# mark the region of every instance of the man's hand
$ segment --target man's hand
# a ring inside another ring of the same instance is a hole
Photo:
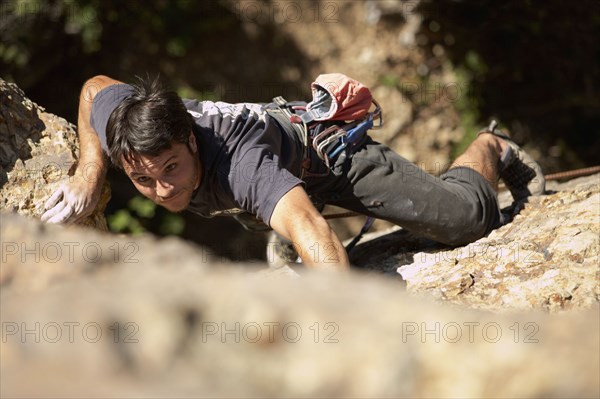
[[[61,185],[59,189],[46,201],[45,206],[46,212],[41,216],[42,221],[52,223],[71,223],[76,222],[91,214],[99,201],[106,171],[106,163],[104,159],[98,134],[90,124],[90,119],[94,98],[102,89],[121,82],[105,76],[98,75],[85,82],[80,93],[78,119],[78,133],[80,153],[79,164],[73,177]]]
[[[42,222],[55,223],[63,223],[68,224],[77,222],[91,214],[96,207],[100,198],[102,187],[102,181],[91,181],[81,174],[77,173],[60,186],[45,203],[46,212],[41,217]]]
[[[281,198],[274,209],[270,222],[271,227],[281,235],[291,241],[306,266],[342,270],[348,269],[349,263],[344,247],[335,233],[326,221],[313,205],[305,191],[301,186],[296,186]]]

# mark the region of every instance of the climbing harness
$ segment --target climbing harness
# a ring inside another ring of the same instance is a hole
[[[316,177],[328,175],[332,159],[340,155],[342,151],[347,150],[351,151],[365,139],[367,131],[371,129],[380,129],[383,125],[383,117],[381,107],[372,97],[370,90],[361,83],[342,74],[333,73],[319,75],[311,87],[313,98],[310,103],[294,102],[288,102],[280,96],[273,99],[272,103],[266,105],[265,110],[270,115],[283,127],[296,132],[304,147],[301,178],[309,176]],[[311,161],[309,151],[310,146],[319,158],[328,166],[324,174],[316,174],[309,171]],[[322,131],[310,136],[310,130],[319,123],[331,124]],[[375,110],[370,111],[373,105]]]
[[[303,158],[300,178],[311,177],[323,177],[329,175],[332,161],[344,151],[351,152],[365,140],[367,132],[371,129],[380,129],[383,125],[383,118],[381,106],[374,100],[370,91],[365,85],[345,75],[337,73],[319,75],[311,85],[312,101],[308,103],[296,102],[288,102],[281,96],[274,98],[272,103],[265,105],[264,109],[271,116],[286,130],[295,132],[303,145]],[[309,151],[311,147],[319,159],[323,161],[326,167],[324,173],[311,172],[311,157]],[[359,234],[345,247],[348,252],[353,248],[372,225],[375,219],[368,217]],[[311,129],[318,124],[330,125],[311,136]]]

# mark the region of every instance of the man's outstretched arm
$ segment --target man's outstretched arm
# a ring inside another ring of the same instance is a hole
[[[273,229],[283,236],[291,241],[304,263],[310,267],[326,268],[344,270],[348,269],[349,263],[345,249],[337,236],[326,221],[313,205],[305,191],[301,186],[296,186],[281,198],[277,204],[271,217],[270,224]]]
[[[85,82],[80,94],[78,116],[78,130],[80,157],[74,176],[60,186],[47,201],[45,205],[46,212],[41,217],[42,221],[53,223],[73,223],[91,214],[95,208],[99,200],[106,173],[106,162],[102,152],[100,141],[97,133],[90,124],[90,118],[94,99],[98,92],[107,87],[121,82],[108,77],[99,75],[92,78]]]

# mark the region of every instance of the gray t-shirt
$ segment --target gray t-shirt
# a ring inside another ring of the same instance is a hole
[[[299,178],[302,158],[302,146],[294,133],[285,131],[263,110],[260,104],[242,103],[238,104],[184,99],[183,102],[195,121],[194,130],[199,147],[199,155],[203,170],[202,180],[187,209],[204,217],[210,217],[220,214],[234,214],[246,211],[256,216],[268,225],[276,204],[292,188],[304,182]],[[124,84],[109,86],[97,94],[94,100],[90,121],[99,136],[103,149],[107,152],[106,135],[106,126],[110,115],[117,105],[132,93],[132,87]]]

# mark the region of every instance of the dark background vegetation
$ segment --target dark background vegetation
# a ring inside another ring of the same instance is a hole
[[[525,127],[524,131],[536,131],[539,136],[534,139],[550,142],[558,142],[572,167],[598,163],[600,145],[600,1],[538,1],[530,0],[508,1],[481,0],[476,1],[437,0],[424,3],[420,9],[428,22],[435,21],[441,27],[437,33],[427,29],[430,44],[443,43],[443,32],[452,34],[455,43],[445,51],[454,65],[464,67],[469,73],[470,87],[480,115],[496,115],[502,120],[520,124]]]
[[[290,98],[309,98],[308,84],[312,79],[310,65],[317,61],[302,52],[294,40],[268,18],[248,26],[241,21],[237,1],[177,1],[58,0],[54,1],[2,1],[0,8],[0,76],[19,85],[31,99],[51,112],[76,122],[78,92],[83,82],[93,75],[104,74],[129,82],[136,75],[159,75],[184,97],[230,101],[264,101],[281,94]],[[421,2],[417,10],[423,15],[421,33],[429,39],[421,46],[430,53],[436,44],[443,45],[448,58],[457,69],[463,72],[471,90],[472,113],[477,116],[494,115],[513,126],[520,126],[519,133],[547,148],[553,145],[562,154],[560,168],[596,165],[600,146],[600,43],[600,2],[593,0],[564,1],[490,0],[469,1],[439,0]],[[160,234],[179,233],[186,237],[210,243],[212,228],[228,228],[237,240],[257,238],[243,233],[234,221],[224,218],[205,221],[187,214],[185,220],[133,198],[135,191],[122,175],[112,170],[113,196],[109,210],[114,229],[124,231],[152,231]],[[232,239],[230,243],[212,243],[216,253],[239,259],[262,257],[261,245],[249,253],[236,253],[239,243]],[[404,24],[404,17],[400,14],[385,19],[385,24]]]

